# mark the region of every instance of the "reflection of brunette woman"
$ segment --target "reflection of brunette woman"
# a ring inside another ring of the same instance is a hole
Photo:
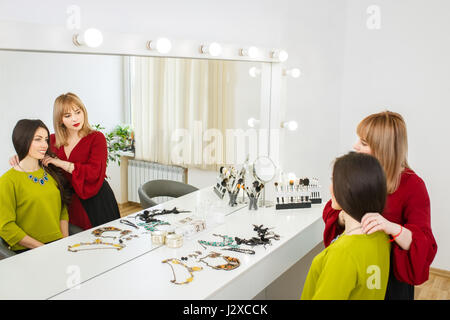
[[[43,122],[39,120],[31,120],[23,119],[16,124],[12,136],[13,144],[18,156],[18,164],[5,173],[0,179],[0,235],[17,253],[41,246],[46,243],[68,236],[68,218],[67,205],[70,201],[71,196],[70,191],[67,187],[67,182],[59,168],[50,165],[44,169],[41,165],[42,159],[49,155],[48,141],[49,131]]]
[[[57,158],[46,156],[43,160],[44,165],[51,164],[64,170],[75,192],[69,210],[70,223],[84,229],[88,229],[111,221],[120,218],[118,206],[112,190],[105,179],[106,175],[107,147],[105,136],[100,132],[92,130],[88,122],[88,117],[86,109],[79,97],[72,93],[67,93],[56,98],[54,105],[53,118],[55,133],[50,136],[50,145]],[[15,163],[12,158],[11,163]]]
[[[430,213],[430,199],[424,182],[409,166],[407,160],[407,137],[406,124],[400,114],[387,111],[368,116],[358,125],[357,132],[359,138],[354,148],[357,152],[370,154],[376,157],[381,163],[386,174],[388,195],[386,205],[382,215],[378,213],[366,214],[362,221],[363,231],[368,234],[378,231],[383,231],[393,239],[390,276],[385,299],[414,299],[414,285],[418,285],[428,280],[429,274],[429,268],[437,252],[437,245],[431,230]],[[325,246],[329,245],[332,240],[343,231],[342,215],[339,210],[332,209],[330,200],[326,205],[323,212],[323,218],[325,222],[324,241]]]

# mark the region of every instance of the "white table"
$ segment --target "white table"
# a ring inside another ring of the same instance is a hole
[[[126,242],[127,247],[119,251],[113,250],[99,250],[72,252],[67,251],[68,245],[83,242],[92,242],[95,238],[89,230],[7,259],[0,260],[0,299],[251,299],[313,248],[322,241],[323,222],[321,218],[323,205],[314,205],[312,209],[280,210],[273,208],[261,208],[257,211],[249,211],[246,205],[228,207],[226,198],[221,201],[209,187],[159,205],[169,210],[175,206],[180,209],[194,211],[190,213],[158,217],[173,221],[192,215],[198,207],[208,201],[215,205],[215,211],[221,211],[225,216],[224,223],[210,227],[188,239],[184,238],[184,244],[181,248],[173,249],[163,246],[152,246],[149,234],[141,234],[140,237]],[[205,254],[214,251],[239,258],[241,264],[239,268],[230,271],[214,270],[192,258],[186,263],[190,266],[201,266],[204,270],[194,272],[194,280],[186,285],[177,285],[170,282],[173,277],[171,268],[160,261],[169,258],[180,258],[198,250]],[[198,240],[222,241],[212,234],[223,234],[245,238],[256,236],[252,224],[274,227],[273,231],[281,236],[280,241],[272,241],[272,246],[254,248],[256,255],[248,255],[209,247],[206,251],[198,244]],[[118,220],[104,225],[125,229],[136,230],[122,224]],[[74,277],[79,275],[81,284],[75,286]],[[138,232],[142,233],[146,231],[142,228]]]

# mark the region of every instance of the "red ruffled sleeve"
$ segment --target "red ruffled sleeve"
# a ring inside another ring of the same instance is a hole
[[[325,227],[323,236],[324,238],[324,243],[325,247],[328,247],[333,239],[334,239],[345,230],[339,226],[338,222],[339,214],[340,210],[336,210],[332,208],[330,199],[325,206],[323,212],[323,219],[325,223]]]
[[[92,140],[87,149],[82,151],[88,153],[87,161],[83,162],[74,162],[74,166],[75,168],[72,173],[72,185],[78,196],[82,199],[87,199],[92,197],[98,193],[104,181],[106,174],[107,148],[106,139],[102,133],[98,132],[92,132]]]
[[[425,185],[422,179],[416,175],[410,177],[408,187],[411,192],[406,202],[403,213],[404,227],[412,232],[412,242],[409,250],[403,250],[393,241],[393,259],[394,273],[397,279],[412,285],[420,285],[429,279],[429,268],[437,252],[437,245],[431,229],[430,206],[430,199]]]

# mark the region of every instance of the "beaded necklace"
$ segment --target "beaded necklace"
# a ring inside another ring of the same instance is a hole
[[[213,234],[213,236],[215,236],[223,238],[223,241],[221,242],[212,242],[201,240],[198,241],[199,244],[205,249],[207,248],[204,246],[224,247],[239,248],[239,245],[235,244],[232,243],[234,243],[234,239],[233,238],[226,235]]]
[[[193,272],[203,270],[203,268],[201,267],[190,267],[185,264],[178,259],[173,258],[169,258],[162,261],[162,263],[166,263],[171,267],[174,279],[169,281],[175,284],[180,285],[187,284],[193,281],[194,277]],[[171,263],[174,264],[180,265],[186,268],[191,277],[188,278],[182,282],[177,282],[176,278],[175,271]]]

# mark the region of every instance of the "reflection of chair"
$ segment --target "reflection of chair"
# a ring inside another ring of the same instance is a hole
[[[139,187],[138,192],[140,200],[141,205],[143,209],[149,208],[157,205],[157,203],[150,199],[155,197],[164,196],[172,197],[176,198],[184,195],[198,190],[199,189],[191,185],[176,181],[168,180],[153,180],[145,183]]]
[[[84,231],[83,229],[75,225],[73,225],[69,223],[69,236]]]
[[[0,260],[6,258],[16,255],[17,254],[13,251],[9,249],[9,245],[0,237]]]

